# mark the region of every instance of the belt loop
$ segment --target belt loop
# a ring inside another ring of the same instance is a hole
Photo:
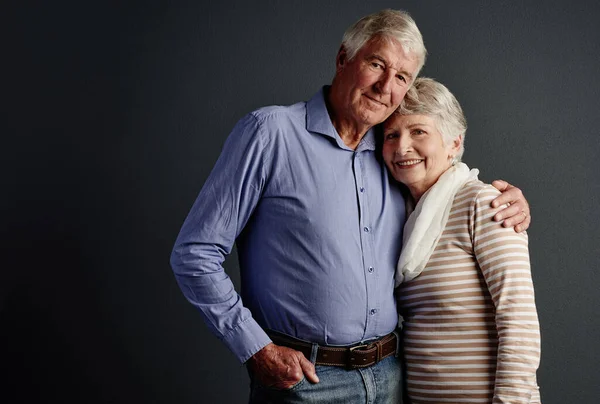
[[[395,357],[399,357],[400,353],[401,345],[400,339],[400,335],[397,329],[392,332],[396,337],[396,350]]]
[[[317,354],[319,345],[316,343],[312,343],[311,346],[311,352],[310,357],[309,359],[311,363],[315,364],[317,359]]]

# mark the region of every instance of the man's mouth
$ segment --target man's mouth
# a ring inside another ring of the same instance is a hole
[[[387,105],[384,103],[367,95],[365,95],[366,98],[373,103],[387,108]]]

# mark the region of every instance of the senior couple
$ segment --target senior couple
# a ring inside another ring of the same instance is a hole
[[[185,296],[199,310],[208,326],[248,368],[251,380],[250,403],[400,403],[405,389],[411,403],[539,403],[536,375],[539,358],[539,331],[529,264],[526,230],[530,222],[528,205],[518,189],[499,181],[497,189],[478,180],[477,173],[462,162],[466,124],[460,105],[447,88],[431,79],[416,77],[424,64],[426,52],[421,35],[413,19],[403,11],[385,10],[362,18],[347,30],[336,58],[336,72],[331,86],[325,86],[307,102],[262,108],[243,117],[232,131],[215,166],[184,223],[171,256],[172,269]],[[236,243],[242,281],[239,295],[221,265]],[[398,312],[405,319],[402,331],[398,330]]]

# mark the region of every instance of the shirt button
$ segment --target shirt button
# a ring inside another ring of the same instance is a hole
[[[372,315],[376,314],[377,310],[378,309],[371,309],[370,312],[371,316]]]
[[[367,232],[369,232],[370,228],[369,230],[369,227],[364,227],[364,231]]]
[[[360,189],[361,194],[363,192],[364,192],[365,189],[362,187]]]
[[[371,273],[375,270],[374,269],[373,267],[369,267],[368,270],[369,273]]]

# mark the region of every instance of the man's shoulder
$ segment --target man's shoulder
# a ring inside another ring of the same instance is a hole
[[[246,139],[246,141],[260,142],[264,146],[277,144],[273,141],[282,137],[291,138],[290,134],[305,131],[306,125],[306,102],[300,102],[287,106],[282,106],[276,105],[263,107],[250,112],[240,119],[231,133],[230,138],[239,140]]]
[[[294,104],[285,106],[279,105],[266,106],[253,111],[250,113],[257,121],[261,125],[281,124],[297,122],[298,123],[304,123],[306,115],[306,102],[302,101]]]

